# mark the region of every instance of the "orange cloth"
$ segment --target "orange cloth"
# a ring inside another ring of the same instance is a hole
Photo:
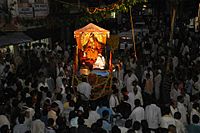
[[[145,84],[145,88],[144,89],[146,93],[151,94],[153,93],[153,81],[151,79],[147,79]]]

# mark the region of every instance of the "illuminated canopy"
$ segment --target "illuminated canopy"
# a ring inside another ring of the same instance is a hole
[[[98,43],[105,44],[106,44],[106,38],[109,38],[110,37],[110,33],[109,31],[102,28],[98,26],[91,23],[89,23],[89,24],[82,28],[75,31],[74,32],[74,36],[76,39],[79,50],[80,49],[88,43],[88,40],[89,42],[92,35],[98,42]]]

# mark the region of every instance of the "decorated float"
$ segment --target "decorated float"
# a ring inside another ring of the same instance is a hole
[[[74,59],[73,70],[73,75],[72,84],[74,88],[80,83],[82,78],[85,76],[92,87],[91,98],[90,100],[97,100],[97,99],[110,94],[112,91],[111,86],[112,88],[112,51],[108,49],[108,47],[112,47],[107,45],[106,41],[110,36],[110,32],[98,26],[91,23],[84,27],[75,31],[74,32],[74,36],[76,39],[77,44],[76,47],[76,51]]]

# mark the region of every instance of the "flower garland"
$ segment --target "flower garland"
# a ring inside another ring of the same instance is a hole
[[[115,10],[113,11],[122,12],[127,12],[129,8],[129,6],[135,5],[137,3],[141,2],[145,2],[148,0],[118,0],[118,1],[110,5],[103,7],[87,7],[87,11],[89,14],[93,14],[101,12],[104,13],[109,12]]]

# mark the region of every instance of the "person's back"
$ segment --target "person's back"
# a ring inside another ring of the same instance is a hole
[[[136,105],[135,109],[134,109],[129,117],[129,118],[133,120],[134,121],[132,122],[137,121],[141,122],[144,118],[144,108],[140,106],[141,104],[139,99],[136,99],[135,102],[135,107]]]
[[[43,123],[40,119],[41,114],[40,113],[36,113],[35,116],[36,119],[33,121],[32,120],[31,129],[31,133],[44,133],[45,129],[45,126],[44,121]]]
[[[149,125],[149,128],[153,130],[157,130],[159,127],[159,125],[161,121],[161,111],[159,107],[155,104],[151,104],[147,106],[146,105],[145,112],[145,118],[147,121]]]
[[[28,127],[24,124],[25,119],[24,116],[20,115],[18,118],[18,120],[19,124],[15,125],[13,129],[13,133],[26,133],[24,132],[29,131]]]
[[[90,99],[91,91],[92,88],[90,84],[88,82],[87,84],[87,79],[85,78],[83,78],[81,83],[78,84],[77,89],[77,90],[80,94],[82,96],[82,100],[86,99],[85,100],[87,99],[88,101]],[[86,98],[83,99],[84,96]]]

